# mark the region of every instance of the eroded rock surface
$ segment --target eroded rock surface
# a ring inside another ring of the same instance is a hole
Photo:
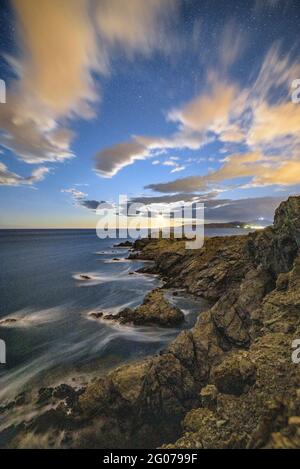
[[[114,315],[108,315],[104,316],[104,319],[117,321],[122,324],[131,323],[135,325],[153,325],[153,324],[165,327],[177,326],[184,321],[184,315],[180,309],[171,305],[165,298],[162,290],[156,289],[146,295],[142,304],[135,309],[127,308]]]
[[[169,240],[140,240],[135,243],[136,252],[132,256],[154,261],[153,272],[160,273],[168,286],[184,288],[191,293],[210,299],[212,307],[200,315],[196,324],[190,331],[183,331],[166,349],[161,355],[133,364],[126,365],[91,383],[75,401],[76,405],[64,400],[49,409],[46,405],[39,415],[11,430],[10,446],[21,447],[96,447],[100,448],[153,447],[164,444],[169,448],[300,448],[300,366],[292,363],[292,341],[300,336],[300,197],[291,197],[276,210],[274,226],[247,236],[207,239],[203,248],[198,251],[185,251],[183,241]]]

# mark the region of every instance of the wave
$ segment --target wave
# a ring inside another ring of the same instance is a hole
[[[28,308],[23,309],[9,315],[2,317],[0,321],[0,326],[8,328],[17,327],[31,327],[35,325],[48,324],[56,321],[62,316],[63,307],[55,307],[36,311]]]
[[[126,258],[114,258],[112,259],[106,259],[102,261],[104,264],[121,263],[128,263],[133,262],[130,259]]]
[[[120,250],[122,249],[116,250],[112,249],[110,250],[106,250],[95,252],[96,255],[111,255],[120,254],[124,254],[124,249]]]
[[[78,272],[72,275],[72,278],[78,282],[78,286],[91,286],[113,282],[128,282],[132,281],[132,277],[135,276],[135,278],[142,277],[145,282],[154,282],[157,275],[136,272],[132,270],[131,266],[124,269],[117,273],[115,271],[112,275],[96,272]],[[116,262],[114,263],[127,264],[126,260],[123,262]],[[111,264],[111,262],[106,262],[107,264]]]

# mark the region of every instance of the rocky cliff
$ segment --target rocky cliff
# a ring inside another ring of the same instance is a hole
[[[248,448],[263,447],[286,448],[300,447],[300,366],[292,362],[292,341],[300,338],[300,197],[291,197],[277,209],[273,226],[246,236],[207,239],[203,248],[197,251],[185,251],[183,241],[169,240],[141,240],[136,242],[133,257],[151,260],[155,263],[147,270],[162,275],[166,287],[184,288],[190,293],[203,297],[211,302],[211,307],[199,316],[197,323],[190,331],[185,331],[160,355],[137,363],[124,366],[89,384],[86,389],[63,398],[55,397],[55,390],[50,391],[46,407],[41,405],[39,415],[10,429],[10,446],[29,447],[98,447],[102,448],[151,447],[162,445],[169,448]]]

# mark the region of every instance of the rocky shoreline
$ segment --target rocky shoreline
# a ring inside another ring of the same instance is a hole
[[[212,307],[200,314],[196,324],[191,330],[185,330],[158,356],[123,366],[92,382],[83,389],[66,389],[45,391],[47,399],[35,396],[38,412],[28,421],[13,425],[0,434],[0,443],[12,447],[132,448],[161,446],[168,448],[300,448],[300,366],[292,362],[292,341],[300,338],[300,197],[291,197],[280,205],[276,212],[273,226],[245,236],[217,237],[207,239],[202,250],[185,250],[184,240],[137,240],[129,257],[153,261],[142,271],[161,275],[167,288],[184,289],[191,294],[208,300]],[[33,403],[25,396],[9,405],[25,409]],[[147,302],[136,310],[144,320],[149,309]],[[118,319],[134,321],[134,310]],[[10,411],[6,407],[0,408],[0,415]]]
[[[162,289],[157,288],[146,295],[142,304],[134,310],[130,308],[126,308],[123,310],[116,314],[110,314],[102,317],[106,320],[118,321],[121,324],[146,325],[157,325],[163,327],[170,327],[178,325],[184,321],[184,315],[180,309],[171,305],[165,298]]]

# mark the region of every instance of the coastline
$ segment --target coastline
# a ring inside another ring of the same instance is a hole
[[[292,197],[277,209],[273,226],[248,235],[207,239],[204,248],[198,252],[185,250],[182,241],[142,240],[134,242],[135,252],[129,257],[155,261],[153,266],[142,269],[161,275],[166,288],[185,289],[192,295],[205,298],[213,305],[199,316],[196,324],[192,329],[183,331],[161,354],[119,367],[80,390],[69,388],[51,390],[52,401],[41,402],[40,412],[30,420],[10,429],[9,447],[87,447],[110,448],[154,447],[164,445],[169,448],[212,448],[299,447],[300,383],[299,369],[291,360],[291,342],[300,336],[299,324],[300,290],[300,260],[298,253],[300,242],[300,197]],[[19,404],[22,409],[31,404],[26,399]]]

